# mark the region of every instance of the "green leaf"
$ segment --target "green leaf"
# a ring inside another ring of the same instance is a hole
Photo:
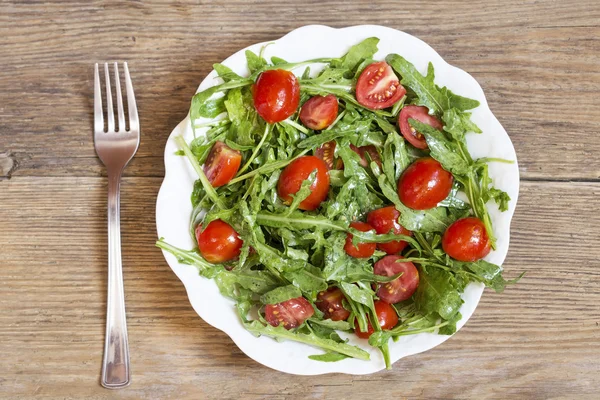
[[[331,329],[345,331],[349,331],[353,328],[352,327],[349,322],[345,321],[334,321],[330,319],[326,319],[320,320],[312,318],[309,321],[314,324],[317,324]]]
[[[471,113],[461,111],[454,108],[445,110],[442,119],[444,123],[444,130],[450,134],[454,140],[461,142],[464,141],[465,134],[469,132],[480,133],[482,132],[475,123],[470,120]]]
[[[302,296],[301,292],[296,286],[292,285],[278,287],[262,295],[260,299],[261,303],[266,304],[275,304],[283,302],[292,299],[297,298]]]
[[[446,320],[450,320],[458,311],[463,302],[459,292],[460,286],[453,274],[442,269],[436,268],[419,268],[419,285],[414,296],[418,310],[425,314],[436,313]]]
[[[251,51],[250,50],[246,50],[245,54],[247,62],[248,70],[249,68],[250,73],[254,73],[263,69],[267,64],[266,60],[263,59],[265,58],[260,57]]]
[[[228,82],[234,80],[243,80],[245,79],[223,64],[217,63],[218,64],[213,64],[213,68],[217,73],[220,78],[223,79],[224,82]]]
[[[340,361],[349,357],[347,355],[336,352],[330,352],[332,351],[317,355],[312,355],[308,356],[308,358],[316,361],[329,362],[333,362]]]
[[[345,55],[339,59],[332,60],[331,66],[337,68],[344,68],[353,72],[363,60],[372,58],[378,50],[377,46],[379,42],[379,39],[375,37],[371,37],[366,39],[359,43],[351,47]]]
[[[159,248],[173,254],[177,259],[179,263],[195,266],[199,270],[200,274],[207,277],[211,277],[216,271],[217,266],[208,262],[195,250],[187,251],[171,245],[166,242],[161,238],[154,244]]]

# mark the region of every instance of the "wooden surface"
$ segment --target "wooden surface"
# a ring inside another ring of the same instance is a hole
[[[596,1],[522,1],[423,2],[223,1],[80,1],[0,1],[0,398],[122,399],[212,399],[519,398],[600,398],[600,126],[600,4]],[[393,371],[364,376],[331,375],[314,377],[288,376],[263,367],[245,356],[226,335],[203,322],[190,307],[184,288],[153,244],[155,239],[154,202],[164,172],[162,156],[165,141],[172,128],[186,115],[190,98],[212,64],[251,44],[274,39],[299,26],[316,23],[339,27],[364,23],[381,24],[406,31],[428,42],[449,62],[470,72],[482,85],[491,108],[510,135],[518,155],[522,182],[505,269],[509,277],[528,270],[521,283],[500,295],[487,291],[471,320],[457,335],[436,349],[396,362]],[[143,128],[142,144],[122,184],[122,229],[124,271],[133,376],[132,386],[115,393],[99,387],[106,299],[106,174],[95,156],[91,134],[93,62],[128,60],[132,71]]]

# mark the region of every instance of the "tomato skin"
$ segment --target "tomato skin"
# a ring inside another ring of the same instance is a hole
[[[355,258],[368,258],[372,256],[375,251],[376,247],[376,243],[359,243],[355,246],[352,242],[353,236],[352,234],[348,233],[345,244],[344,249],[347,254]],[[373,229],[372,225],[362,222],[351,222],[350,227],[362,232],[366,232]]]
[[[261,73],[253,87],[253,97],[255,109],[258,113],[266,122],[271,124],[285,120],[290,116],[295,113],[298,107],[300,98],[300,89],[298,81],[295,75],[291,72],[279,69],[268,70]]]
[[[445,199],[451,191],[453,181],[453,177],[451,173],[443,169],[440,163],[434,159],[429,157],[418,159],[409,166],[402,174],[398,183],[398,194],[403,204],[413,209],[420,210],[426,210],[436,207],[438,203]]]
[[[299,297],[275,304],[267,304],[265,307],[265,318],[269,324],[276,327],[282,323],[284,328],[288,330],[300,326],[303,322],[314,314],[314,310],[311,304],[303,297]]]
[[[446,229],[442,239],[442,248],[449,256],[457,260],[467,262],[473,262],[481,259],[488,255],[491,250],[491,244],[484,224],[479,218],[473,217],[467,217],[456,221]]]
[[[360,165],[364,167],[367,167],[371,161],[376,162],[380,169],[382,165],[381,158],[377,149],[374,145],[370,145],[358,147],[350,143],[350,148],[361,157]],[[370,162],[365,155],[368,154],[370,158]]]
[[[326,164],[329,170],[334,169],[338,170],[343,169],[343,161],[339,158],[335,158],[335,154],[336,142],[332,140],[323,144],[314,151],[314,155],[319,158],[323,160]]]
[[[218,140],[213,146],[207,158],[203,168],[207,178],[213,187],[219,187],[228,183],[237,174],[242,160],[242,156],[240,152],[232,149],[224,143]]]
[[[441,130],[443,129],[443,125],[441,121],[435,117],[429,114],[429,109],[423,106],[407,105],[401,109],[398,119],[398,125],[402,134],[407,141],[415,147],[421,149],[426,149],[428,146],[425,137],[411,126],[408,120],[413,119],[431,126],[436,129]]]
[[[398,219],[400,216],[400,212],[393,206],[389,206],[371,211],[367,215],[367,221],[375,230],[379,234],[386,234],[391,233],[412,236],[412,232],[403,227],[398,223]],[[401,252],[408,244],[406,241],[399,241],[397,240],[384,243],[378,243],[377,247],[388,254],[393,254]]]
[[[417,269],[412,262],[400,262],[404,257],[396,255],[388,255],[379,260],[374,266],[374,273],[378,275],[390,277],[402,272],[401,276],[390,282],[383,283],[379,288],[376,295],[383,301],[393,304],[409,299],[415,292],[419,284],[419,274]]]
[[[375,309],[378,320],[382,330],[389,330],[393,328],[397,325],[398,321],[398,316],[394,308],[390,304],[380,300],[374,302]],[[358,337],[362,338],[367,339],[374,333],[374,329],[369,321],[367,325],[367,332],[361,332],[357,320],[355,320],[355,333]]]
[[[235,259],[239,256],[243,242],[239,237],[238,233],[227,223],[219,219],[210,222],[203,230],[200,224],[197,226],[195,232],[199,251],[205,260],[212,263],[221,263]]]
[[[291,203],[292,199],[291,195],[296,194],[300,189],[302,182],[307,179],[314,170],[317,169],[316,179],[310,187],[311,193],[306,199],[301,202],[298,208],[302,210],[315,210],[328,195],[330,182],[327,166],[324,161],[315,156],[302,156],[291,162],[283,171],[280,176],[278,183],[278,193],[283,202],[287,204]]]
[[[367,108],[376,110],[390,107],[399,100],[406,94],[406,89],[402,86],[390,65],[383,61],[369,64],[362,72],[358,79],[356,87],[356,96],[358,103]]]
[[[325,96],[314,96],[304,103],[300,112],[299,117],[303,124],[307,127],[314,130],[322,130],[330,126],[334,122],[337,117],[338,111],[338,99],[332,94]]]
[[[315,304],[319,310],[323,312],[326,319],[328,318],[335,321],[347,320],[350,314],[350,312],[344,307],[342,302],[345,298],[343,293],[339,288],[331,287],[325,291],[320,292],[317,296],[317,300]]]

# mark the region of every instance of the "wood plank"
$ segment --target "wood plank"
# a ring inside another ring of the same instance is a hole
[[[507,277],[528,270],[521,282],[500,295],[487,290],[473,318],[456,336],[434,350],[396,362],[392,371],[365,376],[332,375],[312,377],[287,376],[263,367],[245,356],[226,335],[206,324],[192,310],[183,287],[155,247],[154,202],[161,178],[126,178],[123,183],[122,220],[125,285],[134,380],[130,388],[119,392],[119,398],[317,399],[396,395],[406,398],[575,398],[593,398],[600,390],[597,377],[600,372],[600,249],[597,245],[600,208],[600,183],[524,182],[512,227],[511,247],[505,265]],[[0,398],[112,398],[114,394],[98,386],[104,331],[106,255],[105,208],[106,183],[104,178],[32,178],[15,176],[10,180],[0,181],[1,264],[0,307],[11,312],[0,313]]]
[[[253,43],[275,39],[295,28],[313,22],[337,27],[374,22],[404,30],[428,42],[448,61],[470,72],[483,86],[492,109],[511,136],[518,154],[522,177],[526,179],[600,180],[600,141],[592,140],[600,127],[600,110],[596,105],[600,82],[597,66],[600,59],[600,4],[596,0],[561,2],[486,1],[429,3],[406,1],[401,4],[392,1],[347,3],[343,1],[328,2],[327,6],[313,0],[300,7],[294,3],[264,1],[203,2],[200,6],[191,1],[115,2],[109,6],[97,1],[45,2],[42,11],[38,3],[4,2],[0,5],[0,45],[3,55],[0,60],[0,152],[12,151],[19,165],[13,174],[23,176],[100,176],[104,171],[95,156],[91,139],[92,63],[105,60],[130,60],[142,120],[143,136],[140,150],[126,173],[130,176],[161,176],[163,172],[162,153],[167,135],[186,114],[190,98],[212,64]],[[273,22],[272,9],[295,17]]]

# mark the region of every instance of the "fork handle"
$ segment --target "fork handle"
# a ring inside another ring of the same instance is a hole
[[[130,382],[130,371],[129,348],[126,321],[121,253],[120,218],[120,188],[121,170],[117,171],[108,171],[108,287],[106,331],[101,383],[105,388],[116,389],[128,386]]]

